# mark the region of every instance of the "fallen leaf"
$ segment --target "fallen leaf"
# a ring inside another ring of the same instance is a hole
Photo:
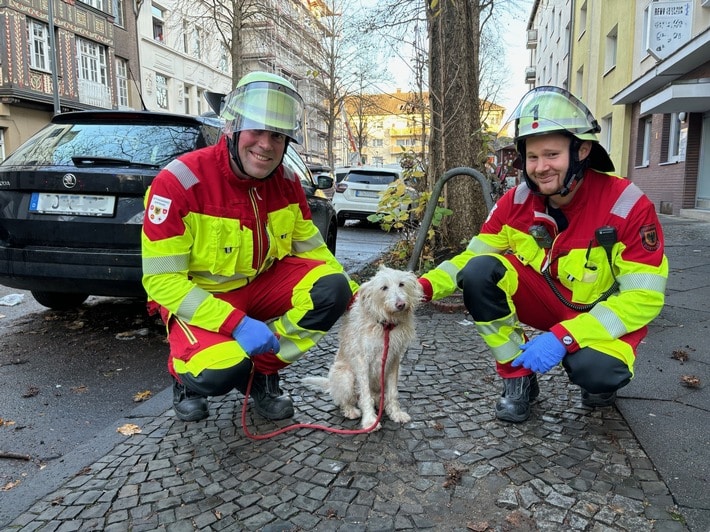
[[[0,427],[4,426],[8,426],[15,425],[15,422],[10,420],[5,420],[7,419],[0,418]]]
[[[28,398],[33,397],[38,395],[40,390],[37,387],[33,386],[29,386],[25,392],[22,396],[24,398]]]
[[[70,390],[74,393],[84,393],[88,392],[88,387],[84,385],[79,385],[81,386],[72,387]]]
[[[137,425],[129,423],[117,428],[117,432],[118,432],[124,435],[129,436],[136,434],[141,433],[141,429]]]
[[[6,483],[1,489],[1,491],[8,491],[20,484],[20,480],[15,480],[17,481],[13,481]]]
[[[700,387],[700,380],[697,376],[691,375],[682,375],[681,378],[681,383],[687,387],[696,388]]]
[[[136,393],[133,398],[134,403],[135,402],[140,402],[144,401],[148,399],[152,396],[152,392],[148,390],[145,391]]]
[[[672,353],[671,357],[682,362],[685,362],[689,360],[689,356],[687,352],[681,349],[677,349],[672,352]]]

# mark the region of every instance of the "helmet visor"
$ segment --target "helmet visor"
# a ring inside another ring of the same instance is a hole
[[[587,107],[580,100],[564,89],[552,86],[542,86],[529,91],[521,100],[510,116],[502,130],[512,135],[516,142],[530,136],[558,132],[566,132],[582,140],[598,141],[596,134],[602,129]]]
[[[302,127],[304,106],[300,95],[292,89],[281,84],[265,81],[254,81],[237,88],[225,97],[225,102],[221,116],[227,123],[232,132],[256,129],[270,131],[282,134],[290,138],[295,142],[301,144],[303,140],[303,131]]]

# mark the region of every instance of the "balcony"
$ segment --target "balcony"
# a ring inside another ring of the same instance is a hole
[[[536,82],[536,67],[534,66],[530,66],[525,68],[525,83],[531,84]]]
[[[390,137],[420,137],[422,134],[422,126],[414,126],[416,127],[395,128],[391,128],[389,132]]]
[[[82,79],[78,79],[78,85],[79,101],[84,104],[102,108],[111,109],[113,106],[111,98],[110,88],[102,84],[88,80]]]
[[[527,32],[527,36],[526,49],[533,49],[537,48],[538,34],[537,29],[528,29]]]

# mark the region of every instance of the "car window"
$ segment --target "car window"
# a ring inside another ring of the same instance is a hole
[[[204,145],[208,141],[203,138],[198,126],[162,124],[158,125],[144,124],[55,124],[41,131],[7,158],[3,165],[74,165],[72,157],[103,158],[124,160],[128,163],[162,166],[179,155]]]
[[[312,179],[310,172],[302,159],[289,144],[284,157],[284,162],[299,178],[303,186],[314,187],[315,185]]]
[[[346,181],[353,183],[357,183],[377,185],[387,185],[393,182],[396,178],[396,176],[392,174],[360,173],[356,171],[351,171],[346,177]]]

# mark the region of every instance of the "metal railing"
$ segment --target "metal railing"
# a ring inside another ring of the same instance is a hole
[[[435,183],[424,214],[407,268],[407,269],[414,272],[419,260],[420,256],[425,244],[428,230],[431,225],[435,212],[443,187],[448,180],[458,175],[467,175],[477,180],[481,186],[484,199],[488,212],[492,209],[494,205],[491,194],[491,188],[488,179],[479,171],[469,167],[456,167],[445,172],[441,178]]]

